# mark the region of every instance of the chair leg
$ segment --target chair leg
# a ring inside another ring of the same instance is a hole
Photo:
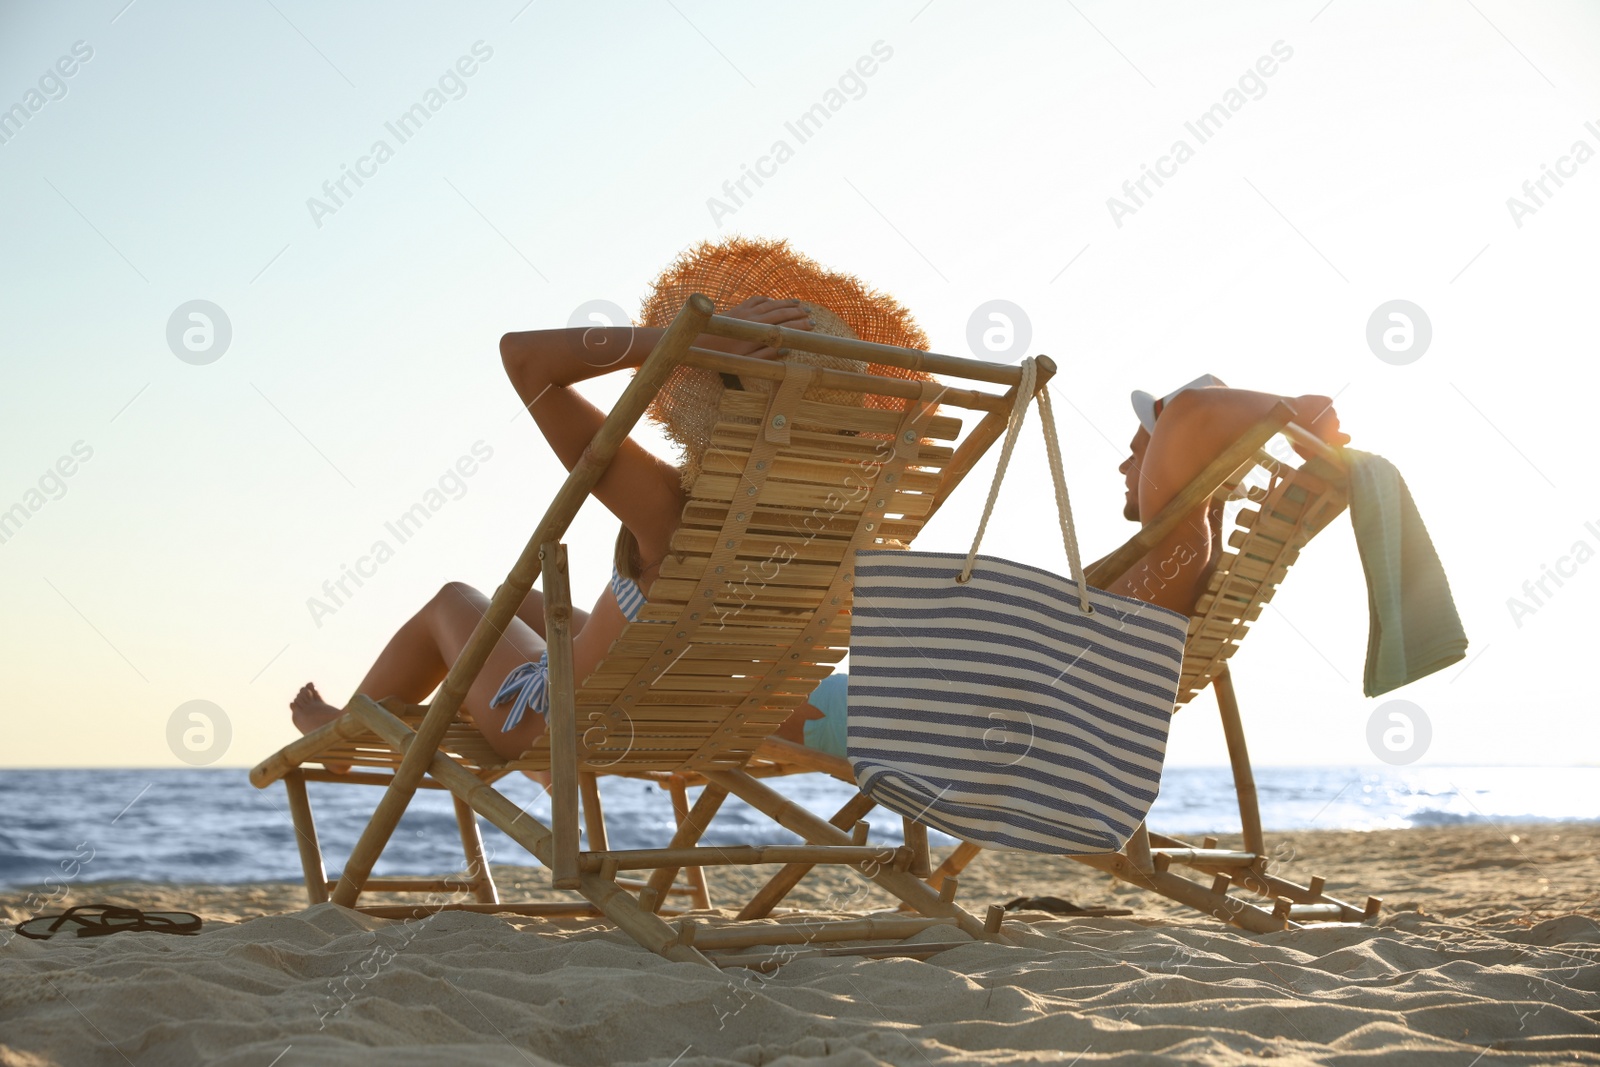
[[[1113,853],[1070,857],[1079,862],[1107,872],[1139,889],[1152,891],[1193,909],[1249,931],[1258,933],[1273,932],[1291,928],[1288,918],[1228,895],[1221,886],[1206,887],[1167,870],[1139,871],[1125,855]]]
[[[907,817],[903,817],[903,834],[906,845],[913,850],[914,857],[910,872],[914,877],[927,880],[931,875],[927,829],[925,825]]]
[[[1146,823],[1141,822],[1129,839],[1125,848],[1126,855],[1139,872],[1148,874],[1156,869],[1152,854],[1149,834]]]
[[[766,917],[773,909],[816,865],[806,863],[790,863],[781,868],[744,907],[736,917],[741,920]],[[876,802],[857,792],[828,822],[842,831],[847,831],[876,806]]]
[[[1238,799],[1245,850],[1260,856],[1266,852],[1255,784],[1235,691],[1229,670],[1224,666],[1213,680],[1212,687],[1217,700],[1233,773]]]
[[[706,874],[704,868],[696,866],[685,869],[685,875],[690,886],[694,891],[692,899],[694,905],[697,909],[706,910],[711,908]],[[669,779],[668,784],[677,825],[681,829],[689,814],[690,809],[687,796],[687,787],[685,781],[679,776],[675,775]]]
[[[475,813],[460,797],[453,796],[455,812],[467,865],[467,873],[475,900],[480,903],[490,904],[499,903],[499,899],[483,844]]]
[[[574,675],[570,593],[566,545],[552,541],[540,547],[546,624],[548,699],[547,731],[550,755],[551,816],[555,850],[552,868],[552,887],[559,889],[577,889],[579,884],[580,818],[579,751],[576,724],[575,698],[577,682]]]
[[[587,846],[589,851],[608,851],[608,843],[603,811],[598,787],[596,774],[592,772],[580,772],[579,779],[581,798],[581,805],[588,837]]]
[[[698,842],[727,795],[727,790],[714,785],[707,785],[701,796],[679,826],[670,844],[670,848],[691,848]],[[645,889],[641,891],[638,899],[640,907],[651,913],[658,911],[667,891],[675,882],[679,867],[662,867],[653,871]]]
[[[929,886],[936,890],[940,889],[946,879],[959,876],[965,868],[981,851],[981,847],[972,843],[963,841],[958,844],[928,879]]]
[[[552,830],[442,752],[435,750],[423,770],[548,867],[554,860],[554,836]],[[673,961],[695,963],[712,969],[716,966],[691,946],[681,942],[679,931],[667,925],[660,917],[641,908],[633,896],[617,885],[614,877],[585,872],[580,875],[579,892],[640,945]],[[400,751],[408,751],[418,736],[396,716],[359,694],[351,703],[351,709],[388,744]]]
[[[283,778],[287,794],[291,817],[306,884],[309,903],[313,905],[326,902],[328,898],[326,874],[304,779],[301,772],[297,769],[287,773]]]
[[[851,837],[838,827],[819,818],[802,807],[788,800],[744,771],[705,771],[708,780],[726,789],[813,845],[848,845],[853,843]],[[949,919],[972,938],[985,940],[1009,940],[952,902],[944,901],[924,882],[909,874],[871,860],[852,867],[887,891],[925,915]]]
[[[427,772],[426,764],[408,766],[411,762],[409,751],[391,776],[382,797],[348,857],[330,899],[341,907],[354,908],[369,879],[376,864]],[[428,719],[436,718],[435,708],[431,707],[420,728],[429,728]],[[435,735],[442,736],[442,729],[432,731]],[[408,734],[418,735],[408,728]],[[439,750],[436,742],[432,750]]]

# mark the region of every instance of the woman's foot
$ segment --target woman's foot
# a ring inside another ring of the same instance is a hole
[[[313,683],[306,683],[290,703],[293,721],[303,734],[309,733],[333,720],[342,714],[342,710],[329,704],[323,699]]]
[[[303,734],[312,732],[337,718],[343,713],[341,709],[328,704],[321,696],[313,683],[307,683],[290,703],[293,722]],[[347,773],[351,766],[346,763],[323,763],[328,770],[340,774]]]

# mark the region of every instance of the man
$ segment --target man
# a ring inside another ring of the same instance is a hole
[[[1155,517],[1188,483],[1250,427],[1267,416],[1280,401],[1295,412],[1294,421],[1332,446],[1348,444],[1350,437],[1342,432],[1330,397],[1312,394],[1294,398],[1231,388],[1212,375],[1204,375],[1159,399],[1139,390],[1131,395],[1139,426],[1130,442],[1130,455],[1119,468],[1125,479],[1124,516],[1132,522]],[[1221,506],[1203,503],[1121,577],[1107,585],[1107,591],[1139,599],[1186,614],[1191,612],[1219,552]]]
[[[1192,480],[1243,433],[1268,415],[1280,401],[1294,411],[1294,421],[1334,447],[1348,443],[1329,396],[1310,394],[1294,398],[1226,387],[1221,380],[1208,373],[1158,399],[1140,390],[1130,397],[1139,425],[1130,442],[1130,455],[1119,467],[1125,478],[1124,518],[1137,522],[1154,517]],[[1123,575],[1107,585],[1106,591],[1152,603],[1186,614],[1192,611],[1220,551],[1221,504],[1198,503],[1192,513]],[[835,674],[817,686],[809,703],[800,707],[776,732],[777,736],[840,756],[845,756],[847,675]]]

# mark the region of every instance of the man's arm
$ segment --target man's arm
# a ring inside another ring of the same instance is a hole
[[[1341,431],[1330,397],[1312,395],[1290,398],[1272,394],[1224,388],[1210,388],[1185,391],[1163,408],[1140,469],[1139,514],[1147,521],[1155,516],[1239,436],[1268,415],[1278,403],[1286,403],[1295,413],[1295,421],[1331,445],[1344,445],[1350,438]],[[1197,506],[1193,512],[1126,574],[1108,586],[1110,590],[1188,614],[1192,610],[1210,566],[1216,545],[1206,502]]]

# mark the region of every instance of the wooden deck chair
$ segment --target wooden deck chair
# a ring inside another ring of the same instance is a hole
[[[1004,430],[1021,374],[1017,368],[715,317],[708,298],[692,296],[636,375],[569,476],[427,708],[354,698],[340,718],[284,747],[250,772],[255,786],[285,781],[310,897],[350,907],[367,891],[472,891],[475,903],[366,907],[373,913],[408,917],[447,907],[537,915],[602,913],[642,945],[674,960],[708,963],[705,951],[790,941],[816,942],[909,934],[937,923],[954,923],[973,937],[1000,936],[998,907],[981,922],[923,882],[914,849],[877,847],[782,798],[745,769],[755,750],[847,652],[853,559],[857,549],[906,543]],[[564,533],[624,440],[672,371],[685,365],[767,384],[767,391],[726,390],[720,404],[720,420],[662,570],[641,613],[586,680],[573,679]],[[871,879],[923,917],[741,930],[668,926],[657,913],[682,868],[797,862],[843,864]],[[541,576],[547,612],[551,703],[548,728],[535,747],[512,760],[501,760],[456,712],[500,631]],[[418,787],[451,791],[469,865],[459,879],[372,878],[373,866]],[[624,775],[676,784],[682,825],[666,848],[609,850],[595,784],[598,775]],[[337,882],[327,881],[304,783],[308,781],[372,781],[386,790]],[[486,818],[551,869],[554,888],[577,890],[579,904],[498,902],[473,813]],[[691,347],[701,333],[944,375],[945,385],[731,356]],[[804,845],[696,847],[701,832],[730,793],[804,840]],[[497,778],[522,769],[551,771],[551,826],[532,817],[494,788]],[[888,399],[890,407],[806,400],[807,387]],[[680,786],[691,779],[706,787],[691,809]],[[310,763],[355,765],[347,775],[305,766]],[[589,848],[580,850],[580,809],[588,816]],[[982,414],[966,424],[946,412],[956,408]],[[651,872],[643,882],[621,872]],[[1041,376],[1055,369],[1041,357]]]
[[[1306,543],[1346,507],[1348,478],[1340,453],[1292,422],[1292,412],[1281,403],[1270,416],[1245,433],[1186,487],[1146,527],[1085,574],[1092,585],[1102,587],[1127,571],[1203,501],[1225,500],[1258,469],[1265,473],[1266,484],[1248,488],[1250,504],[1238,512],[1224,552],[1191,616],[1177,700],[1180,707],[1209,685],[1216,697],[1230,756],[1245,846],[1239,851],[1218,849],[1213,838],[1197,844],[1141,829],[1121,852],[1072,858],[1227,922],[1258,933],[1316,922],[1360,922],[1377,916],[1382,900],[1369,897],[1361,908],[1326,894],[1320,876],[1302,886],[1271,874],[1253,776],[1228,661]],[[849,762],[772,737],[758,749],[750,772],[767,775],[821,772],[855,784]],[[797,862],[780,870],[738,914],[745,919],[768,915],[810,868]],[[931,876],[929,884],[952,896],[951,884],[981,848],[961,842]],[[1263,447],[1279,433],[1315,454],[1299,466],[1268,454]],[[875,805],[858,792],[832,820],[845,826],[863,818]],[[1207,883],[1182,876],[1174,864],[1210,878]],[[1229,891],[1235,887],[1265,900],[1259,903]]]

